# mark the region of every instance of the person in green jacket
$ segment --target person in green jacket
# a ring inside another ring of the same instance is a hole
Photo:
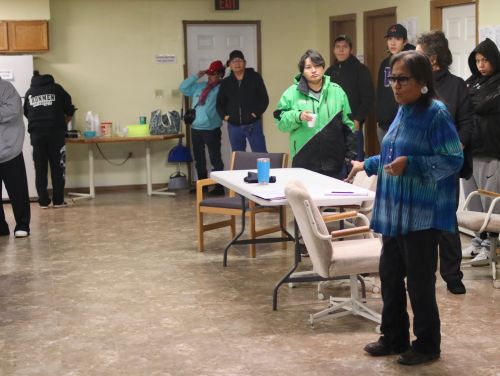
[[[319,53],[313,50],[307,50],[300,59],[298,66],[301,73],[295,77],[295,82],[283,94],[273,115],[277,126],[280,131],[290,133],[290,151],[292,158],[292,167],[302,167],[338,179],[344,179],[347,174],[346,160],[354,159],[356,155],[355,149],[354,124],[351,118],[351,111],[347,96],[340,86],[331,82],[329,77],[324,75],[325,67],[325,61]]]

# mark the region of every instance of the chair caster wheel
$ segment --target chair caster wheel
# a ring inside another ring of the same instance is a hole
[[[496,289],[500,289],[500,280],[494,280],[493,283],[493,287]]]
[[[325,295],[321,292],[319,292],[317,296],[318,300],[323,300],[325,299]]]
[[[289,288],[294,288],[296,286],[295,283],[291,282],[289,282],[288,285]]]

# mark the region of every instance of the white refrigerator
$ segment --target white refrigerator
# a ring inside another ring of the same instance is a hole
[[[33,56],[29,55],[14,55],[10,56],[0,55],[0,77],[5,80],[11,82],[18,92],[24,102],[24,96],[30,86],[31,79],[33,75]],[[24,117],[25,125],[25,135],[23,149],[23,154],[25,163],[28,182],[29,195],[32,200],[37,197],[35,182],[35,173],[32,155],[32,147],[30,143],[30,138],[27,132],[27,121]],[[2,182],[2,196],[4,199],[8,199],[8,195]]]

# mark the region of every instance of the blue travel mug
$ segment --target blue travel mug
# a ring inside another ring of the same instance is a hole
[[[269,184],[270,170],[270,159],[268,158],[258,158],[257,161],[257,173],[258,183],[261,184]]]

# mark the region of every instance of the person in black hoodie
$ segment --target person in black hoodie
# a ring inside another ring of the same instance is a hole
[[[385,36],[387,43],[388,51],[390,55],[382,61],[379,67],[376,97],[376,110],[377,134],[380,144],[396,115],[399,107],[394,98],[393,92],[388,78],[390,75],[390,60],[393,55],[402,51],[412,50],[416,49],[414,45],[407,43],[407,31],[405,27],[400,24],[396,24],[389,27]]]
[[[431,31],[421,35],[417,41],[416,50],[424,54],[430,61],[433,71],[436,89],[439,99],[445,103],[454,121],[464,153],[464,163],[460,172],[456,179],[457,188],[456,193],[456,207],[458,210],[460,177],[467,179],[472,176],[472,156],[470,152],[470,146],[473,128],[473,112],[467,86],[463,79],[450,73],[449,67],[452,63],[452,56],[448,46],[448,41],[442,31]],[[466,289],[462,281],[463,275],[460,269],[462,254],[460,236],[457,228],[455,232],[440,232],[439,242],[440,274],[447,284],[448,290],[454,294],[466,294]]]
[[[36,71],[32,78],[30,87],[26,93],[24,105],[24,113],[28,121],[28,130],[33,148],[33,157],[36,175],[35,182],[38,195],[38,200],[40,208],[47,208],[51,202],[47,189],[48,180],[47,178],[48,166],[50,163],[51,176],[53,191],[52,203],[54,208],[67,206],[64,200],[65,172],[65,134],[67,127],[67,122],[70,121],[75,111],[70,95],[66,92],[62,86],[56,83],[51,75],[40,75]]]
[[[356,160],[360,161],[364,161],[364,149],[363,124],[373,104],[374,98],[374,89],[368,68],[357,59],[352,53],[352,42],[348,36],[344,35],[339,35],[334,41],[333,51],[335,58],[335,63],[326,70],[325,75],[330,76],[332,82],[339,84],[346,93],[348,98],[356,133]]]
[[[245,151],[247,139],[253,152],[267,152],[266,144],[262,126],[262,115],[268,107],[269,101],[268,94],[262,78],[259,73],[255,72],[253,68],[246,68],[246,62],[243,54],[240,50],[235,50],[230,53],[228,65],[231,69],[231,74],[222,81],[217,97],[216,108],[221,118],[227,122],[229,138],[231,145],[232,151]]]
[[[468,59],[468,64],[472,74],[466,81],[474,109],[474,126],[472,135],[471,148],[473,160],[473,176],[464,182],[464,193],[468,194],[478,188],[494,192],[500,192],[500,52],[494,42],[486,37],[471,53]],[[470,247],[463,252],[473,256],[471,266],[483,266],[489,264],[490,248],[486,233],[483,233],[473,239]],[[491,199],[471,201],[471,210],[478,211],[484,211],[488,210]],[[493,212],[500,213],[498,204]],[[495,236],[499,234],[489,234]]]

